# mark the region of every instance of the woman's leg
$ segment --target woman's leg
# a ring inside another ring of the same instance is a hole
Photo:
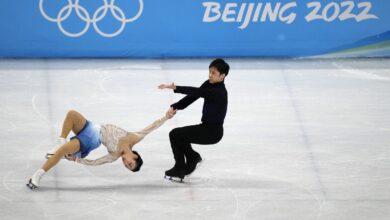
[[[86,120],[79,112],[72,110],[70,110],[67,114],[64,120],[62,129],[61,134],[61,135],[57,140],[56,146],[45,154],[47,159],[54,155],[56,151],[66,143],[66,139],[70,132],[71,130],[75,134],[77,134],[81,131],[84,126],[86,122]]]
[[[49,170],[58,163],[60,159],[69,154],[73,154],[79,151],[80,149],[80,144],[79,140],[75,138],[63,145],[56,151],[54,155],[49,158],[44,164],[42,167],[42,169],[46,172]]]
[[[81,131],[84,126],[86,122],[86,120],[79,112],[72,110],[70,110],[67,114],[63,123],[63,125],[60,137],[65,138],[68,136],[71,130],[73,131],[73,133],[77,134]]]
[[[72,139],[72,140],[65,144],[59,149],[58,149],[54,155],[49,158],[48,159],[44,164],[41,169],[37,170],[32,176],[26,186],[30,188],[30,189],[34,189],[38,188],[41,177],[54,166],[58,163],[61,158],[68,154],[72,154],[80,150],[80,143],[78,139]]]

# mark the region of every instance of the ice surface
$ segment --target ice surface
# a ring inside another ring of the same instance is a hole
[[[224,137],[217,145],[193,145],[207,161],[183,184],[163,180],[164,172],[174,164],[167,133],[174,127],[200,123],[203,100],[199,100],[152,133],[134,148],[143,155],[144,165],[139,173],[132,173],[125,169],[120,161],[97,167],[90,167],[63,160],[43,177],[39,191],[31,191],[25,186],[30,176],[42,165],[46,151],[50,149],[59,133],[66,111],[75,109],[94,122],[115,124],[130,131],[141,129],[163,115],[172,103],[180,99],[182,95],[156,89],[159,84],[173,82],[179,85],[199,86],[207,78],[210,59],[189,60],[0,60],[0,172],[1,176],[0,195],[0,219],[80,219],[85,220],[94,219],[235,219],[239,220],[250,219],[318,219],[323,220],[390,219],[390,59],[296,60],[228,59],[232,69],[226,80],[229,98]],[[99,148],[89,156],[94,158],[105,154],[105,148]]]

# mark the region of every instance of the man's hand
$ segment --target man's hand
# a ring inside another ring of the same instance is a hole
[[[173,107],[170,107],[168,111],[166,112],[166,116],[169,120],[170,119],[176,114],[177,110],[173,109]]]
[[[171,84],[162,84],[157,87],[160,89],[171,89],[175,90],[176,89],[176,85],[173,83]]]

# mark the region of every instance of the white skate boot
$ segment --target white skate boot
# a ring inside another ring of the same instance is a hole
[[[66,139],[65,138],[59,137],[56,142],[56,146],[52,149],[46,153],[45,158],[48,159],[55,154],[55,153],[60,147],[66,143]]]
[[[33,190],[38,188],[39,187],[39,183],[42,176],[46,173],[43,169],[39,169],[39,170],[35,172],[31,178],[30,177],[28,184],[27,182],[26,186]]]

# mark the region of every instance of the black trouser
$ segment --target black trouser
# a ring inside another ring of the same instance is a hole
[[[175,166],[179,168],[185,168],[185,158],[188,160],[195,157],[197,153],[191,148],[191,143],[205,145],[214,144],[218,142],[222,139],[223,135],[223,125],[207,124],[201,124],[197,125],[175,128],[169,133],[170,141],[175,160],[176,161]]]

